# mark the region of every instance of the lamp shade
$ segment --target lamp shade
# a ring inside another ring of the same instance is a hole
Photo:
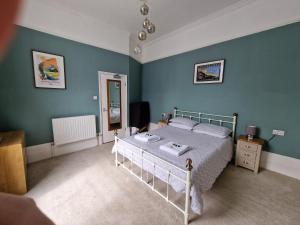
[[[250,125],[248,127],[247,125],[246,131],[247,135],[255,136],[256,134],[256,126]]]

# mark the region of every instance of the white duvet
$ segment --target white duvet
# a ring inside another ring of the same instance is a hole
[[[203,209],[203,203],[201,193],[210,189],[217,178],[231,159],[232,155],[232,141],[230,137],[224,139],[211,136],[204,134],[200,134],[190,131],[173,127],[168,126],[149,132],[151,133],[160,136],[160,140],[153,143],[144,143],[137,140],[133,136],[123,139],[126,143],[119,144],[114,146],[113,152],[117,149],[119,153],[131,158],[131,155],[125,149],[135,150],[138,154],[138,149],[130,148],[131,144],[141,148],[181,168],[185,169],[186,158],[191,158],[193,162],[192,178],[191,201],[191,208],[196,214],[201,214]],[[158,148],[161,145],[171,141],[190,146],[192,149],[178,157],[163,151]],[[163,168],[169,169],[178,176],[182,177],[182,179],[185,179],[185,174],[173,169],[166,163],[150,156],[146,154],[145,158],[150,158]],[[177,179],[170,177],[170,184],[176,192],[185,192],[185,185]],[[155,175],[165,182],[167,179],[167,174],[161,171],[157,168],[155,171]],[[153,166],[144,161],[143,164],[144,169],[152,173],[153,173]],[[140,165],[141,164],[140,159],[135,159],[135,164]]]

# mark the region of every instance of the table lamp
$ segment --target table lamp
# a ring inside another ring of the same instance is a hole
[[[250,140],[251,142],[256,134],[256,126],[252,125],[248,125],[250,126],[247,126],[246,131],[248,138],[249,142]]]

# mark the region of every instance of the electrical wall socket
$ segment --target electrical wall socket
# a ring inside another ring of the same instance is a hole
[[[285,135],[285,131],[281,130],[273,130],[272,134],[278,136],[284,136]]]

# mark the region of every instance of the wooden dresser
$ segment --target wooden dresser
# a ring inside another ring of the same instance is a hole
[[[0,192],[5,192],[17,194],[23,194],[27,192],[26,177],[26,165],[25,142],[25,136],[23,131],[13,131],[11,132],[0,132],[0,136],[2,139],[0,142]]]

